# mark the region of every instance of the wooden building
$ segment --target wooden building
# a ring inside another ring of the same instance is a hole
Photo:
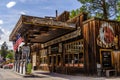
[[[120,26],[120,22],[113,21],[109,20],[98,19],[98,18],[87,19],[87,15],[86,13],[82,13],[78,15],[71,19],[69,19],[69,12],[65,11],[60,15],[54,18],[46,17],[48,18],[43,18],[30,16],[22,15],[12,32],[10,36],[10,41],[14,41],[16,39],[15,35],[19,32],[26,42],[24,43],[29,43],[31,48],[31,57],[33,68],[34,69],[46,70],[52,72],[66,74],[73,74],[80,73],[84,74],[93,75],[97,73],[97,69],[100,68],[103,72],[107,70],[116,70],[114,71],[118,73],[116,74],[120,74]]]
[[[120,22],[113,21],[100,19],[94,18],[88,20],[84,22],[83,23],[83,32],[84,40],[85,56],[88,58],[85,58],[87,63],[86,62],[87,67],[86,65],[86,70],[88,73],[92,73],[96,72],[96,67],[98,63],[101,64],[102,71],[103,70],[107,70],[116,69],[114,70],[118,72],[116,73],[120,73],[119,68],[120,70],[120,51],[119,53],[120,47],[120,41],[119,43],[120,37]]]

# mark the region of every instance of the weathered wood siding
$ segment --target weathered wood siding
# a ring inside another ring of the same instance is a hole
[[[88,73],[92,74],[95,73],[96,69],[96,49],[95,45],[96,47],[95,34],[96,36],[95,31],[95,21],[93,20],[91,21],[90,21],[84,24],[83,27],[83,31],[84,43],[84,47],[85,51],[84,49],[85,59],[85,67],[86,73],[90,74]]]
[[[84,22],[83,23],[83,30],[82,28],[83,32],[84,43],[85,45],[84,44],[85,48],[84,46],[85,51],[84,49],[85,55],[85,67],[86,73],[91,74],[96,74],[97,68],[97,63],[101,62],[100,61],[100,50],[103,49],[109,50],[109,49],[113,51],[116,50],[120,50],[120,41],[119,43],[120,39],[120,23],[115,21],[105,20],[94,18],[89,20],[88,20]],[[114,37],[118,36],[118,40],[117,45],[114,44],[115,42],[112,44],[107,45],[107,46],[103,44],[99,45],[97,42],[98,39],[100,35],[100,31],[99,33],[101,27],[104,25],[105,22],[105,26],[107,23],[109,27],[110,25],[113,29],[114,33]],[[118,46],[118,48],[115,47]]]

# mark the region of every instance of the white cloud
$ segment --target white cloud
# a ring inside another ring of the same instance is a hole
[[[22,11],[19,13],[25,15],[26,13]]]
[[[8,31],[4,29],[1,27],[0,26],[0,30],[4,33],[1,35],[0,36],[1,36],[0,43],[0,47],[5,41],[7,44],[9,49],[13,49],[12,42],[9,41],[9,39],[10,31]]]
[[[10,1],[12,2],[7,3],[6,7],[9,8],[10,8],[16,5],[16,2],[14,1]]]
[[[0,25],[3,24],[3,20],[0,20]]]
[[[5,31],[1,26],[0,28],[0,34],[6,33],[5,32]]]

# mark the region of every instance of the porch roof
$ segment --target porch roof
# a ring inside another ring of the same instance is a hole
[[[17,23],[15,27],[11,33],[9,37],[9,40],[12,41],[16,40],[16,36],[19,32],[21,35],[21,37],[25,38],[26,34],[27,36],[26,38],[29,40],[27,41],[38,43],[36,42],[41,43],[42,43],[46,42],[55,38],[63,35],[70,32],[75,30],[75,24],[67,22],[64,22],[58,21],[54,18],[46,18],[36,17],[32,16],[22,15]]]

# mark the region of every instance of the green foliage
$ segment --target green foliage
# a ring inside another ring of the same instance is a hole
[[[8,51],[7,56],[6,54],[6,58],[13,59],[14,57],[14,55],[12,51]]]
[[[99,18],[102,18],[107,19],[112,17],[116,15],[117,9],[116,5],[118,1],[119,0],[78,0],[82,5],[81,9],[80,7],[80,13],[81,11],[84,12],[88,12],[90,16],[95,16]]]
[[[81,7],[81,8],[74,10],[73,9],[70,13],[70,18],[72,18],[81,13],[84,12],[88,13],[86,9],[88,9],[84,6]]]
[[[1,56],[4,58],[6,58],[8,47],[7,43],[5,42],[4,42],[1,47]]]
[[[88,3],[94,1],[92,0],[77,0],[83,4]]]
[[[84,6],[80,7],[79,11],[80,10],[79,12],[88,12],[87,7],[83,5]]]
[[[2,54],[2,51],[0,49],[0,54]]]
[[[116,18],[117,21],[120,21],[120,0],[117,5],[118,12]]]
[[[70,12],[70,18],[72,18],[79,14],[83,12],[87,13],[91,13],[87,10],[87,7],[85,6],[80,7],[79,9],[73,10]],[[92,16],[88,14],[88,17],[90,17]]]
[[[96,12],[96,14],[95,14],[97,18],[102,18],[103,17],[102,13]]]
[[[120,13],[119,16],[117,16],[116,20],[119,21],[120,21]]]
[[[27,65],[27,74],[31,74],[32,69],[32,65],[33,64],[29,63]]]
[[[73,10],[70,12],[70,18],[74,18],[72,17],[76,16],[76,12],[77,11]]]

